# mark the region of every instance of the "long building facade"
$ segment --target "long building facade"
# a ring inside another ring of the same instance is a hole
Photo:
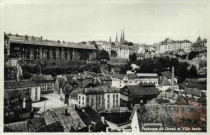
[[[82,55],[88,56],[90,57],[84,59],[88,60],[92,60],[96,58],[96,50],[95,46],[91,45],[72,43],[68,42],[54,41],[49,40],[40,38],[38,37],[24,36],[8,34],[6,38],[5,39],[5,55],[6,55],[10,58],[17,58],[27,60],[64,60],[68,61],[75,60],[81,60],[83,59]]]

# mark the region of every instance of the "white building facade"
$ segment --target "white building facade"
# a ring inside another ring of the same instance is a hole
[[[158,83],[158,75],[156,74],[150,73],[146,73],[140,74],[142,73],[138,73],[135,75],[126,75],[124,74],[112,75],[112,85],[113,87],[122,88],[126,85],[136,85],[140,83],[154,83],[157,87]]]

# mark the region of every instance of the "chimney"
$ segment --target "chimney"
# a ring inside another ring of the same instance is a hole
[[[91,129],[92,125],[89,125],[88,128],[88,132],[91,132]]]
[[[23,104],[23,108],[26,108],[26,99],[24,95]]]
[[[104,124],[105,122],[105,117],[101,116],[101,120]]]
[[[110,132],[111,130],[111,128],[110,127],[106,127],[106,132]]]
[[[85,113],[85,111],[86,110],[82,109],[82,112]]]
[[[68,116],[68,109],[66,107],[65,112],[65,116]]]
[[[172,79],[171,83],[172,85],[171,90],[172,88],[172,93],[174,93],[174,66],[172,66]]]

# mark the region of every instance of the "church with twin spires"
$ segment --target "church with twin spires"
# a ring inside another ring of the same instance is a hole
[[[116,38],[114,43],[117,45],[123,44],[125,41],[124,28],[122,31],[121,29],[120,41],[118,41],[118,37],[116,32]],[[109,42],[111,43],[111,36]]]

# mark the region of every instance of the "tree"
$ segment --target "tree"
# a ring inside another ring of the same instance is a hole
[[[117,57],[117,52],[115,50],[111,50],[111,56],[113,57]]]
[[[133,43],[132,42],[128,42],[128,46],[133,46]]]
[[[136,53],[132,53],[134,54],[131,54],[129,58],[131,62],[136,61],[137,60],[137,56]]]
[[[132,69],[131,65],[129,63],[125,65],[120,67],[120,72],[121,74],[125,74],[127,71]]]
[[[199,53],[198,51],[191,51],[188,56],[188,59],[191,60],[195,58]]]
[[[83,42],[79,42],[82,44],[86,44],[86,42],[84,40]]]
[[[109,53],[107,51],[103,50],[98,53],[98,57],[97,57],[99,61],[105,61],[110,60]]]
[[[87,52],[83,52],[82,54],[81,52],[81,56],[80,59],[83,60],[87,60],[89,58],[89,54]]]
[[[197,70],[195,66],[193,65],[192,65],[189,71],[189,76],[190,78],[194,78],[198,77]]]

